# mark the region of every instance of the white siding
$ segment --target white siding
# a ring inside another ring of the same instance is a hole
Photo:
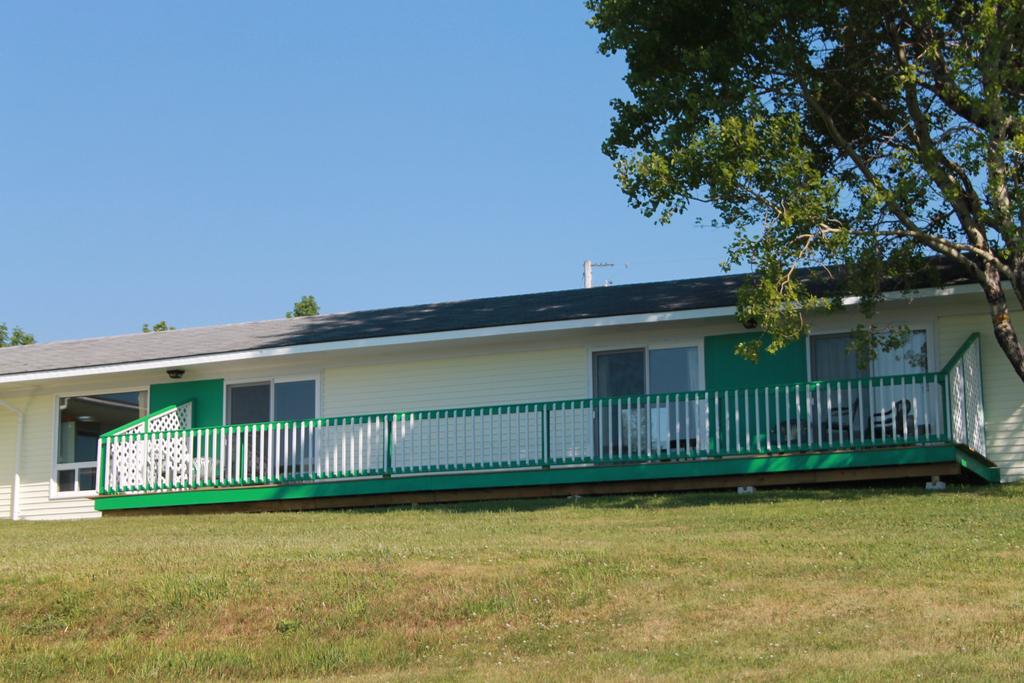
[[[143,388],[154,382],[166,381],[166,374],[159,372],[147,372],[127,376],[114,374],[85,379],[53,381],[44,385],[8,392],[0,390],[0,398],[25,412],[24,439],[20,470],[21,478],[19,512],[20,518],[36,520],[98,517],[92,498],[80,496],[51,496],[51,481],[53,474],[57,395],[80,395]],[[13,481],[16,419],[6,411],[0,410],[0,506],[4,500],[4,488],[9,489]],[[0,511],[1,516],[10,516],[10,502]]]
[[[940,316],[938,323],[938,339],[940,356],[944,362],[950,358],[971,333],[980,332],[981,338],[982,373],[984,403],[986,420],[986,445],[989,458],[999,465],[1004,480],[1012,481],[1024,478],[1024,384],[1012,369],[992,334],[990,318],[985,314]],[[1012,318],[1017,329],[1024,329],[1024,314],[1017,314]]]
[[[11,515],[11,495],[13,479],[14,457],[14,447],[16,435],[16,427],[17,421],[14,415],[0,406],[0,519],[9,519]]]
[[[371,364],[342,365],[324,370],[323,415],[342,416],[379,412],[479,406],[575,398],[587,396],[588,368],[587,352],[584,347],[573,344],[568,348],[522,352],[496,352],[454,357]]]
[[[54,406],[54,394],[47,394],[28,397],[6,398],[8,402],[25,412],[24,439],[20,469],[21,479],[19,506],[19,516],[23,519],[63,519],[99,516],[91,499],[82,497],[51,499],[51,485],[54,431],[55,427]],[[0,518],[9,518],[11,511],[11,489],[13,485],[17,420],[9,412],[0,413]]]
[[[51,499],[51,483],[53,463],[54,433],[56,426],[54,394],[32,396],[25,404],[25,435],[21,467],[20,515],[25,519],[62,519],[100,516],[95,510],[92,499],[84,497],[58,498]]]

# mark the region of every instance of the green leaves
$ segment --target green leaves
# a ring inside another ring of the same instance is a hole
[[[603,150],[613,160],[620,185],[632,205],[661,223],[669,223],[696,199],[710,201],[735,234],[725,266],[752,265],[759,276],[741,295],[740,320],[756,319],[774,341],[763,350],[774,351],[806,330],[806,313],[839,305],[838,291],[855,296],[868,317],[880,298],[880,282],[904,288],[925,257],[939,255],[958,263],[984,287],[996,320],[1007,306],[998,279],[1013,281],[1018,299],[1024,304],[1024,65],[1024,8],[1021,0],[986,0],[968,3],[943,0],[816,2],[705,3],[694,0],[589,0],[590,25],[601,33],[600,51],[625,55],[631,99],[612,101],[615,114]],[[998,337],[1006,353],[1024,378],[1024,348],[1010,327],[1011,334]],[[799,268],[827,266],[828,286],[807,287],[795,274]],[[878,335],[869,334],[866,343],[878,345]]]
[[[30,345],[36,342],[34,335],[26,332],[17,326],[11,330],[6,323],[0,323],[0,347],[5,347],[25,345]]]
[[[142,327],[142,332],[146,333],[153,332],[160,332],[177,329],[175,327],[170,325],[166,321],[162,320],[150,326],[148,323],[144,323]]]
[[[293,310],[285,314],[286,318],[314,316],[319,315],[320,309],[315,297],[311,295],[305,295],[293,305]]]

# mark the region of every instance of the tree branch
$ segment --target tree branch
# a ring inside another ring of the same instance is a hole
[[[820,119],[833,139],[853,163],[864,178],[879,192],[885,197],[885,204],[888,209],[898,220],[909,237],[941,254],[948,256],[963,265],[980,281],[983,274],[975,262],[968,258],[949,241],[921,230],[908,215],[904,209],[891,199],[891,193],[877,177],[866,162],[857,152],[852,145],[839,131],[832,117],[824,109],[814,96],[808,92],[806,86],[801,86],[801,93],[808,105]]]
[[[979,226],[978,215],[981,208],[981,202],[967,173],[944,154],[936,145],[932,137],[930,122],[921,109],[912,66],[906,52],[906,48],[895,28],[889,26],[888,30],[897,59],[906,72],[902,91],[912,121],[914,140],[918,149],[917,157],[922,166],[952,206],[962,227],[973,244],[980,249],[988,249],[987,241],[983,231]]]
[[[911,38],[922,63],[931,77],[931,81],[921,80],[921,86],[936,95],[949,110],[978,128],[987,131],[992,131],[1001,124],[1009,127],[1003,132],[1011,137],[1021,132],[1020,121],[997,121],[985,112],[983,104],[971,96],[960,87],[950,73],[946,63],[937,47],[930,47],[929,42],[936,46],[948,44],[948,37],[944,35],[936,35],[932,26],[921,28],[911,24]]]

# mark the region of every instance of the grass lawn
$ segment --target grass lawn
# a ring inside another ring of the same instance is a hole
[[[595,498],[363,511],[108,519],[74,522],[0,523],[0,679],[322,679],[354,676],[372,680],[557,680],[722,679],[765,680],[1020,679],[1024,663],[1024,485],[925,493],[915,488],[765,491],[747,497],[727,493]]]

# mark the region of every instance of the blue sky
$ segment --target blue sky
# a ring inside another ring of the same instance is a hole
[[[617,284],[715,274],[729,236],[725,230],[693,227],[697,212],[660,227],[628,206],[599,147],[607,132],[611,97],[625,95],[623,61],[600,56],[581,1],[490,2],[136,2],[0,2],[0,228],[4,236],[0,320],[22,326],[44,341],[139,331],[141,324],[164,319],[180,327],[280,317],[303,294],[315,294],[325,312],[578,287],[584,258],[630,265],[595,272]]]

